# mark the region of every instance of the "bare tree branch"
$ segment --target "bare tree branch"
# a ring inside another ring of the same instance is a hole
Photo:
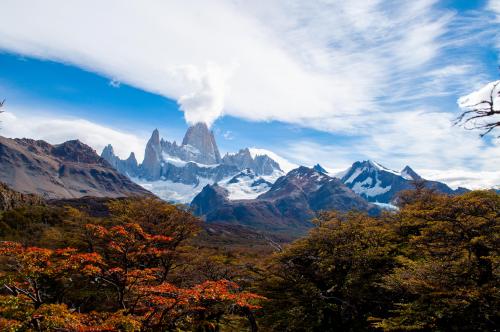
[[[500,89],[497,88],[500,86],[500,80],[493,85],[489,94],[489,100],[482,100],[476,103],[468,105],[462,105],[466,110],[461,113],[456,119],[454,123],[455,125],[459,125],[463,127],[467,130],[478,130],[483,131],[480,135],[480,137],[484,137],[495,129],[500,127],[500,106],[497,98],[500,98]]]

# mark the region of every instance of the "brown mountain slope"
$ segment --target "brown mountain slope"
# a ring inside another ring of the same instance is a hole
[[[0,136],[0,180],[14,190],[23,193],[37,194],[45,198],[75,198],[84,196],[107,197],[116,197],[149,195],[150,193],[119,173],[113,168],[92,149],[78,140],[70,141],[57,145],[52,145],[44,141],[37,141],[30,139],[11,139]]]

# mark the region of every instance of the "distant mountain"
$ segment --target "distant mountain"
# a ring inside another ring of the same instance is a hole
[[[102,152],[101,157],[110,163],[110,165],[123,174],[130,174],[134,175],[138,173],[138,163],[136,158],[134,152],[131,152],[129,156],[126,160],[122,160],[114,154],[113,146],[107,145]]]
[[[226,154],[222,159],[213,134],[205,124],[200,123],[188,128],[181,145],[161,139],[158,130],[154,130],[146,146],[144,161],[139,166],[133,154],[126,160],[122,160],[114,154],[112,146],[108,145],[100,155],[121,173],[166,200],[184,203],[189,203],[196,194],[200,192],[206,184],[212,184],[217,182],[223,187],[226,183],[232,193],[231,198],[236,197],[257,195],[269,187],[265,182],[272,182],[283,174],[279,164],[267,155],[259,155],[253,156],[248,148],[243,149],[233,154]],[[230,181],[241,172],[248,170],[252,172],[246,175],[254,177],[254,181],[242,181],[237,184]],[[263,181],[261,186],[253,184],[258,180]]]
[[[417,180],[424,180],[421,176],[416,173],[411,167],[407,166],[400,172],[392,170],[373,161],[356,161],[351,167],[342,174],[341,181],[355,192],[370,202],[387,203],[393,203],[398,193],[403,190],[414,189],[413,183]],[[440,182],[435,181],[425,180],[425,184],[428,188],[432,188],[439,192],[447,194],[458,194],[468,190],[461,188],[454,190],[445,184]]]
[[[264,231],[293,233],[301,234],[312,226],[311,221],[316,212],[323,210],[334,210],[345,211],[356,210],[376,214],[381,211],[378,207],[367,202],[347,187],[339,180],[307,167],[299,167],[278,179],[269,190],[254,199],[229,200],[230,191],[217,184],[205,186],[201,192],[193,199],[191,205],[195,214],[201,216],[208,222],[228,223],[241,225]]]
[[[88,146],[77,140],[71,141],[56,145],[52,145],[44,141],[37,141],[30,139],[11,139],[0,136],[0,180],[14,190],[23,193],[36,194],[46,198],[72,198],[85,196],[108,197],[117,197],[143,195],[152,194],[115,170],[107,161],[97,155],[95,151]]]

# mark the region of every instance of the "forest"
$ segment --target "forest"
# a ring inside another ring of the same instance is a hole
[[[499,238],[500,216],[500,195],[492,191],[472,191],[459,196],[446,196],[422,187],[400,193],[397,210],[373,217],[358,212],[340,213],[327,210],[318,214],[308,234],[288,244],[239,232],[216,232],[181,206],[172,205],[153,198],[70,200],[54,203],[26,205],[7,210],[0,213],[0,331],[438,331],[495,331],[499,325],[500,292],[498,288],[500,272]]]

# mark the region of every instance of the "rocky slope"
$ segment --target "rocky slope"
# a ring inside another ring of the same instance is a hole
[[[0,137],[0,180],[14,190],[23,193],[37,194],[45,198],[72,198],[85,196],[108,197],[117,197],[141,195],[146,195],[150,193],[118,172],[92,149],[78,140],[70,141],[57,145],[52,145],[44,141],[37,141],[30,139],[12,139]]]

